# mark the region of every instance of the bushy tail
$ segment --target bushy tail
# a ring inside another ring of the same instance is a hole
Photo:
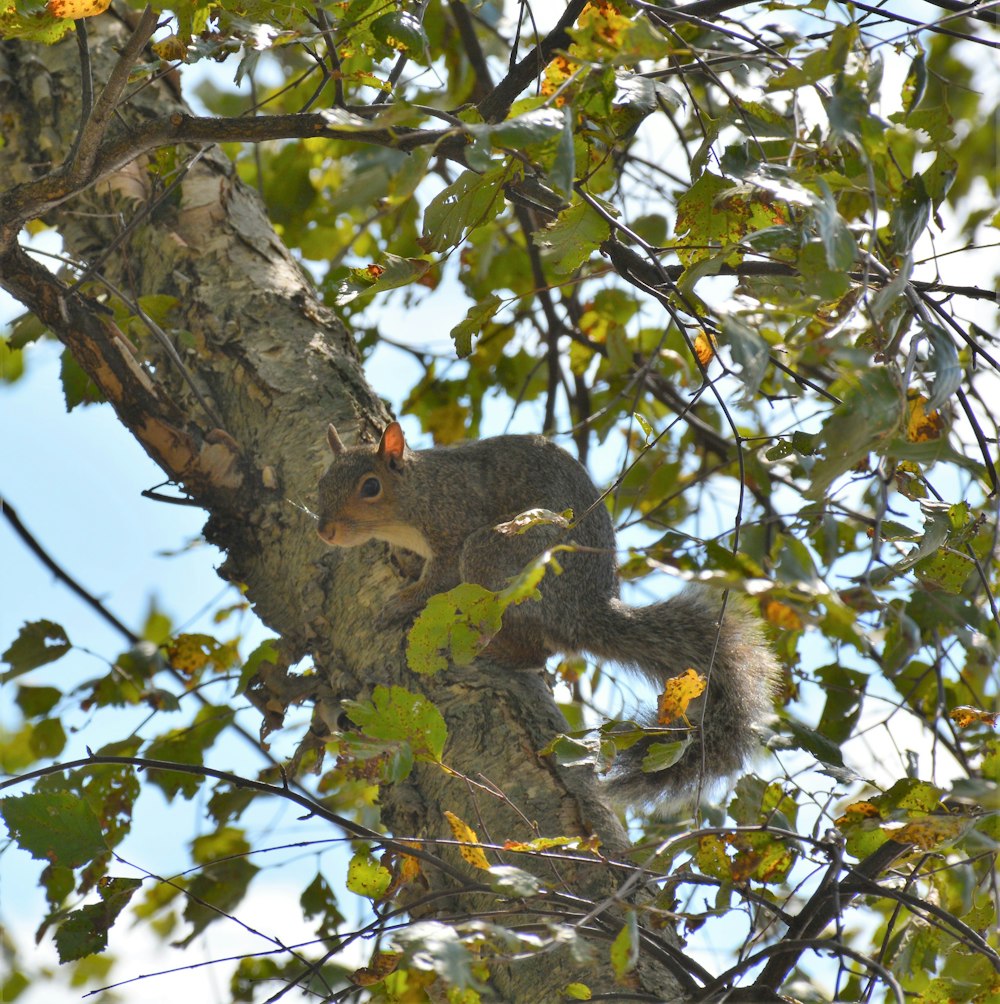
[[[721,600],[718,594],[699,588],[691,588],[668,600],[643,607],[630,607],[613,598],[600,613],[581,625],[575,647],[638,672],[661,692],[665,681],[692,668],[709,680],[705,693],[688,707],[687,718],[693,728],[692,741],[675,764],[655,772],[642,772],[642,762],[652,742],[671,742],[671,735],[645,739],[619,754],[610,783],[617,798],[629,803],[669,799],[680,801],[694,799],[701,788],[741,770],[760,743],[759,729],[771,716],[780,674],[778,665],[764,638],[759,623],[734,596],[728,603],[720,626]],[[656,710],[644,717],[643,725],[656,725]],[[667,723],[683,729],[684,721]]]

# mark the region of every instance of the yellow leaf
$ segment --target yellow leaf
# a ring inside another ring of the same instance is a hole
[[[104,12],[110,5],[110,0],[49,0],[46,7],[53,16],[63,19],[77,19],[95,16]]]
[[[422,878],[422,871],[419,859],[397,851],[387,851],[382,860],[382,864],[391,871],[392,881],[383,894],[383,898],[388,898],[395,895],[399,889]],[[415,842],[400,841],[410,846],[418,846]]]
[[[980,723],[995,727],[1000,717],[1000,712],[994,711],[989,711],[969,706],[957,706],[949,712],[949,718],[960,728],[964,729],[975,723]]]
[[[694,340],[694,351],[700,363],[703,367],[707,366],[715,354],[715,340],[705,331],[701,330]]]
[[[940,412],[936,410],[927,411],[925,407],[928,399],[922,395],[916,394],[911,394],[908,402],[906,435],[908,440],[912,442],[924,442],[939,439],[943,430],[944,422]]]
[[[707,680],[690,667],[685,673],[666,681],[663,693],[659,696],[657,720],[659,725],[666,726],[679,719],[683,719],[690,726],[685,715],[689,704],[704,692]]]
[[[794,610],[786,604],[773,600],[767,602],[764,606],[764,615],[769,623],[787,630],[798,630],[802,628],[802,620]]]
[[[962,835],[969,825],[969,820],[963,816],[952,817],[941,815],[933,815],[899,826],[892,824],[883,827],[883,831],[896,843],[911,843],[921,850],[928,851],[939,845],[953,840]]]
[[[401,854],[398,859],[399,876],[401,881],[406,882],[410,882],[417,878],[421,873],[421,865],[419,859],[409,855]],[[419,847],[418,842],[412,842],[402,841],[400,842],[410,846]]]
[[[600,846],[600,840],[596,836],[584,837],[563,837],[537,838],[528,842],[509,840],[504,841],[504,849],[517,852],[537,852],[559,847],[566,847],[594,853],[598,853]]]
[[[569,80],[580,68],[579,64],[572,61],[562,54],[557,54],[545,68],[540,87],[540,93],[545,97],[550,98],[562,89]],[[564,91],[554,98],[554,107],[561,107],[565,105],[570,96]]]
[[[470,864],[479,869],[488,870],[491,866],[482,849],[475,831],[454,814],[445,810],[445,816],[456,839],[463,844],[458,848],[464,859]]]
[[[355,970],[351,977],[354,983],[360,986],[370,986],[382,981],[387,976],[395,970],[403,953],[396,952],[376,952],[368,966]]]
[[[152,44],[151,48],[158,57],[165,61],[185,61],[187,53],[187,46],[177,35],[172,34]]]
[[[166,653],[171,666],[180,672],[191,675],[200,671],[208,664],[209,654],[206,648],[204,635],[188,634],[179,634],[166,647]]]
[[[878,818],[880,815],[878,808],[870,802],[864,801],[853,803],[846,808],[843,815],[835,821],[837,826],[847,825],[852,823],[856,823],[864,819]]]

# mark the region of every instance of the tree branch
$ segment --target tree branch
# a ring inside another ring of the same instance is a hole
[[[775,991],[782,984],[801,954],[832,920],[841,915],[848,902],[865,889],[865,882],[883,872],[899,858],[910,852],[911,844],[897,843],[889,839],[852,870],[848,876],[838,882],[825,880],[789,928],[785,938],[768,952],[770,958],[754,985],[754,990]]]
[[[130,644],[135,645],[140,639],[98,600],[57,563],[47,552],[21,521],[16,511],[4,497],[0,496],[0,511],[22,541],[53,575],[92,608],[127,639]]]
[[[178,113],[140,125],[103,145],[93,158],[89,173],[56,172],[34,181],[20,185],[0,195],[0,225],[10,225],[17,229],[26,221],[44,214],[81,191],[134,161],[138,157],[162,147],[178,144],[215,144],[231,142],[255,143],[294,138],[334,138],[372,144],[408,152],[423,146],[434,146],[438,155],[465,164],[465,136],[458,128],[430,130],[396,126],[388,127],[369,126],[360,115],[338,108],[315,113],[248,117],[232,119],[194,116]]]
[[[143,369],[133,353],[130,343],[115,325],[108,310],[67,289],[60,280],[33,259],[15,242],[11,248],[0,247],[0,284],[51,328],[79,361],[155,462],[171,477],[182,482],[194,496],[234,499],[250,489],[237,444],[223,430],[207,430],[199,445],[184,414]]]
[[[454,878],[460,880],[463,886],[468,885],[468,876],[422,848],[414,841],[400,841],[350,820],[331,811],[310,795],[297,792],[286,785],[279,786],[199,764],[186,764],[143,757],[91,754],[86,757],[50,765],[9,778],[0,780],[0,791],[42,777],[97,765],[125,765],[144,770],[161,770],[166,772],[183,773],[220,780],[237,787],[288,800],[306,809],[309,814],[339,827],[350,835],[419,859],[433,865]]]
[[[475,76],[472,99],[477,104],[485,100],[494,86],[489,67],[475,31],[474,23],[464,0],[449,0],[448,6],[463,46]]]
[[[478,105],[478,110],[486,122],[498,122],[504,119],[514,101],[529,83],[539,75],[558,50],[567,48],[572,41],[567,29],[574,24],[590,0],[571,0],[556,25],[545,38],[513,67],[510,71]]]
[[[1000,26],[1000,13],[992,4],[988,5],[977,0],[970,2],[964,2],[964,0],[926,0],[929,4],[959,15],[974,18],[996,26]]]
[[[151,7],[147,6],[113,69],[101,93],[83,124],[74,144],[72,155],[66,166],[67,181],[72,185],[79,185],[82,180],[88,178],[96,161],[111,118],[118,106],[134,65],[140,54],[149,41],[157,25],[158,15]]]

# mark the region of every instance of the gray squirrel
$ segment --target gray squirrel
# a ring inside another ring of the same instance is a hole
[[[759,744],[758,728],[769,718],[780,672],[756,619],[740,604],[730,601],[719,624],[720,601],[703,588],[689,588],[668,600],[632,608],[619,599],[615,533],[611,518],[585,468],[568,453],[540,435],[506,435],[418,451],[409,450],[399,423],[390,423],[377,443],[345,447],[332,424],[327,437],[334,458],[319,484],[319,536],[332,547],[355,547],[375,538],[414,552],[425,560],[419,579],[393,595],[383,615],[388,620],[405,620],[420,611],[430,596],[468,581],[496,591],[540,553],[557,543],[574,544],[574,550],[558,554],[563,574],[546,574],[540,585],[541,599],[507,608],[501,630],[487,651],[493,661],[514,666],[540,666],[553,653],[587,653],[637,672],[658,689],[691,667],[708,679],[707,689],[672,726],[693,726],[693,739],[674,765],[647,773],[640,768],[651,742],[673,738],[642,739],[617,756],[611,779],[613,794],[626,803],[688,800],[705,784],[738,773]],[[560,513],[572,509],[571,529],[544,522],[519,535],[501,535],[494,527],[532,508]]]

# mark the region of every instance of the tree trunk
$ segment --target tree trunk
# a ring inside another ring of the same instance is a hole
[[[398,587],[398,574],[379,545],[336,554],[324,548],[302,506],[314,508],[317,479],[325,466],[325,424],[372,436],[388,416],[365,380],[351,336],[327,307],[275,233],[259,197],[238,179],[231,163],[218,149],[169,149],[123,166],[106,181],[47,211],[43,219],[62,234],[67,257],[88,269],[86,282],[75,290],[72,277],[56,278],[16,246],[16,197],[0,196],[0,282],[67,345],[150,456],[209,513],[204,534],[228,555],[220,574],[243,583],[259,617],[279,635],[289,664],[310,654],[333,699],[362,698],[378,683],[426,693],[444,715],[450,735],[443,759],[456,775],[422,763],[405,782],[382,790],[383,821],[397,837],[452,838],[444,813],[448,809],[475,827],[483,841],[529,840],[537,836],[597,836],[607,857],[621,856],[628,840],[588,768],[561,770],[537,753],[564,725],[541,672],[511,671],[482,661],[466,671],[447,671],[429,682],[406,668],[403,633],[375,626],[382,597]],[[15,42],[0,43],[0,97],[6,142],[0,149],[0,176],[19,186],[63,163],[73,144],[81,114],[80,58],[73,36],[51,48]],[[577,979],[606,994],[617,988],[608,958],[609,943],[621,927],[624,906],[613,900],[621,879],[595,856],[592,863],[540,863],[516,854],[508,862],[536,872],[550,889],[578,897],[584,914],[592,903],[606,904],[586,927],[595,932],[592,967],[574,960],[569,950],[492,969],[494,1000],[555,1001],[564,985]],[[170,76],[146,87],[129,87],[115,130],[183,109]],[[101,301],[111,288],[151,312],[150,295],[176,298],[165,326],[170,349],[144,327],[113,316]],[[110,14],[87,21],[94,80],[101,87],[129,34],[125,24]],[[424,917],[499,908],[490,892],[463,893],[450,875],[425,869],[432,891],[453,892],[420,911]],[[677,990],[662,968],[642,970],[643,990],[672,999]],[[483,891],[482,877],[455,853],[444,856]],[[564,903],[552,907],[556,918],[573,913]]]

